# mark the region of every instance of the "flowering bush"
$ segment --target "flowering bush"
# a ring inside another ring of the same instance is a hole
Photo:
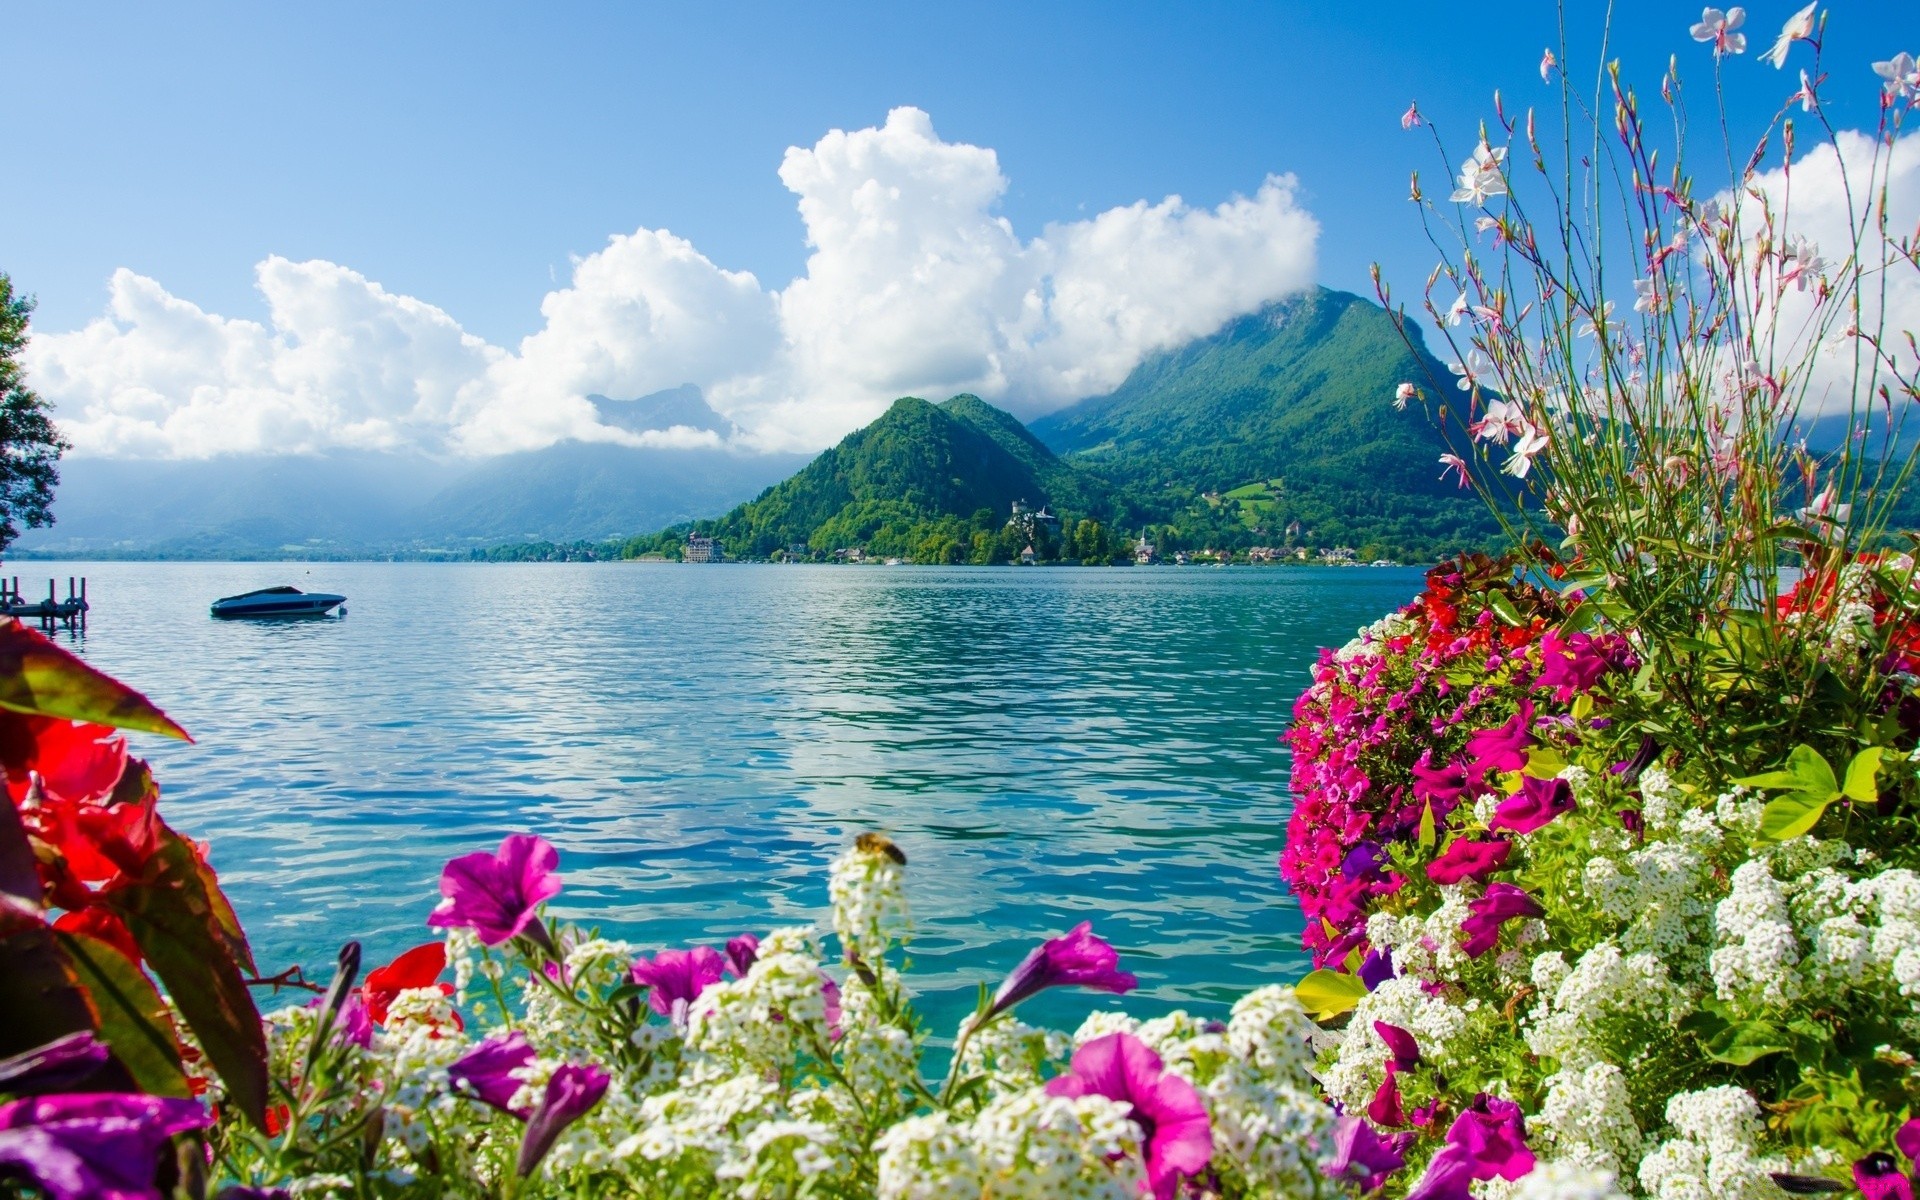
[[[1827,149],[1795,159],[1793,117],[1773,123],[1785,156],[1769,171],[1765,141],[1719,196],[1698,195],[1680,163],[1685,138],[1659,146],[1615,63],[1598,73],[1612,119],[1595,115],[1545,55],[1542,82],[1558,79],[1564,162],[1552,163],[1534,117],[1497,107],[1449,194],[1461,249],[1434,269],[1425,308],[1455,350],[1458,404],[1402,384],[1395,407],[1425,399],[1435,423],[1460,439],[1441,464],[1492,501],[1526,558],[1442,565],[1418,600],[1321,658],[1290,733],[1297,804],[1281,869],[1303,902],[1316,967],[1297,992],[1321,1023],[1315,1072],[1327,1098],[1406,1161],[1377,1181],[1421,1200],[1501,1197],[1533,1189],[1694,1199],[1850,1192],[1909,1199],[1920,1153],[1920,674],[1920,597],[1913,558],[1890,551],[1889,516],[1914,464],[1898,447],[1905,406],[1920,398],[1912,333],[1888,324],[1888,300],[1919,281],[1920,249],[1886,184],[1912,150],[1900,127],[1920,93],[1910,55],[1879,64],[1881,124],[1871,138],[1833,130],[1819,104],[1821,18],[1812,4],[1790,18],[1766,60],[1812,55],[1793,100],[1826,132]],[[1790,181],[1818,172],[1850,189],[1832,262],[1813,245]],[[1691,34],[1711,47],[1716,73],[1745,48],[1744,11],[1708,9]],[[1801,434],[1822,413],[1849,426],[1832,451],[1811,450]],[[1634,279],[1633,315],[1616,314],[1607,280]],[[1677,63],[1661,83],[1684,131]]]

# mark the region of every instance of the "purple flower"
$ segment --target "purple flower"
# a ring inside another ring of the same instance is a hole
[[[1545,780],[1527,776],[1523,781],[1520,792],[1501,801],[1488,825],[1490,831],[1509,830],[1522,835],[1533,832],[1575,808],[1575,803],[1571,785],[1564,779]]]
[[[1071,1073],[1047,1082],[1048,1095],[1071,1097],[1102,1095],[1131,1106],[1130,1118],[1141,1128],[1147,1180],[1155,1200],[1174,1200],[1181,1178],[1199,1174],[1211,1161],[1212,1135],[1206,1108],[1197,1090],[1185,1080],[1165,1070],[1161,1058],[1132,1034],[1119,1032],[1091,1040],[1074,1053],[1070,1066]]]
[[[594,1107],[604,1095],[609,1083],[609,1075],[598,1066],[567,1064],[557,1069],[549,1080],[542,1099],[529,1119],[518,1156],[516,1169],[521,1178],[530,1175],[567,1127]]]
[[[426,921],[431,928],[473,928],[486,946],[500,945],[525,932],[539,940],[546,932],[536,919],[536,908],[561,890],[560,878],[553,872],[559,858],[554,847],[536,834],[507,835],[496,854],[476,853],[452,859],[443,868],[440,887],[444,899]]]
[[[1391,860],[1383,848],[1372,842],[1363,841],[1356,844],[1341,861],[1341,874],[1346,879],[1351,880],[1375,873]]]
[[[1393,964],[1390,950],[1373,949],[1368,952],[1355,973],[1370,992],[1376,989],[1379,985],[1397,974]]]
[[[678,1025],[684,1024],[687,1007],[709,986],[720,981],[725,973],[726,961],[718,952],[708,947],[696,947],[690,950],[662,950],[653,959],[636,961],[629,969],[632,982],[649,987],[648,1004],[656,1014],[668,1017]]]
[[[727,941],[725,949],[728,961],[736,977],[744,977],[757,960],[759,940],[754,934],[742,934]]]
[[[1402,1070],[1410,1070],[1419,1063],[1421,1056],[1416,1039],[1408,1030],[1382,1021],[1374,1021],[1373,1028],[1392,1054],[1394,1063]]]
[[[840,989],[836,981],[824,971],[820,971],[826,1023],[830,1040],[838,1041],[842,1035],[841,1022],[842,1010],[840,998]]]
[[[1473,1165],[1466,1153],[1458,1146],[1448,1145],[1433,1156],[1424,1174],[1416,1185],[1407,1195],[1406,1200],[1473,1200],[1468,1186],[1474,1180]]]
[[[195,1101],[143,1095],[106,1093],[70,1093],[17,1100],[0,1106],[0,1171],[23,1174],[55,1200],[160,1200],[162,1193],[155,1183],[162,1148],[173,1135],[210,1125],[210,1118]]]
[[[223,1189],[216,1195],[215,1200],[292,1200],[291,1194],[286,1189],[235,1185]]]
[[[1852,1164],[1853,1177],[1865,1200],[1914,1200],[1911,1183],[1892,1156],[1884,1152],[1875,1152]]]
[[[1527,751],[1534,741],[1531,731],[1534,710],[1531,701],[1523,700],[1514,716],[1503,726],[1471,733],[1465,748],[1468,759],[1467,773],[1470,780],[1479,781],[1491,773],[1504,773],[1522,769],[1527,761]]]
[[[1353,1115],[1337,1119],[1333,1141],[1334,1157],[1319,1168],[1324,1175],[1344,1183],[1358,1183],[1362,1192],[1370,1192],[1382,1186],[1387,1177],[1405,1166],[1404,1151],[1413,1134],[1403,1133],[1382,1137],[1365,1121]]]
[[[1460,1149],[1469,1161],[1474,1180],[1488,1180],[1497,1177],[1510,1181],[1518,1180],[1534,1169],[1535,1157],[1527,1144],[1521,1111],[1516,1103],[1481,1092],[1452,1124],[1447,1133],[1448,1147]]]
[[[374,1025],[371,1014],[363,996],[357,990],[348,993],[342,1001],[334,1019],[334,1041],[353,1044],[362,1049],[369,1049],[372,1044]],[[320,1009],[325,1001],[325,997],[317,997],[304,1006],[309,1009]]]
[[[1426,873],[1431,881],[1445,885],[1456,884],[1465,879],[1482,880],[1503,865],[1511,849],[1511,844],[1504,840],[1478,841],[1462,838],[1452,841],[1444,852],[1426,866]]]
[[[516,1031],[489,1037],[448,1067],[449,1078],[455,1090],[492,1107],[524,1120],[529,1116],[529,1109],[513,1106],[511,1102],[523,1083],[510,1073],[532,1062],[535,1056],[534,1050],[522,1032]]]
[[[1470,915],[1461,926],[1468,937],[1461,947],[1470,958],[1479,958],[1497,943],[1501,926],[1510,919],[1542,916],[1544,911],[1540,904],[1519,887],[1508,883],[1498,882],[1489,885],[1482,896],[1469,902]]]
[[[18,1096],[64,1091],[84,1081],[110,1059],[111,1051],[89,1031],[79,1031],[13,1056],[0,1060],[0,1089]]]
[[[1091,932],[1090,922],[1082,922],[1065,935],[1047,940],[1033,950],[1001,985],[987,1014],[989,1018],[1048,988],[1059,986],[1079,986],[1123,995],[1138,986],[1135,975],[1117,970],[1118,954],[1111,945]]]
[[[1894,1141],[1897,1149],[1911,1161],[1920,1160],[1920,1117],[1906,1121],[1895,1134]]]

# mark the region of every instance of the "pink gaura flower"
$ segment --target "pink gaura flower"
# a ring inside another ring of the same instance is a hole
[[[1557,66],[1557,60],[1551,49],[1549,48],[1544,50],[1539,66],[1539,73],[1543,83],[1549,82],[1553,73]]]
[[[1695,41],[1713,43],[1715,56],[1744,53],[1746,45],[1746,34],[1735,32],[1744,22],[1746,14],[1743,7],[1736,6],[1724,11],[1711,7],[1705,8],[1700,21],[1691,27],[1690,32]]]
[[[1033,949],[1004,982],[994,997],[988,1017],[1004,1012],[1041,991],[1057,986],[1078,986],[1122,995],[1138,986],[1138,977],[1118,969],[1118,954],[1111,945],[1091,932],[1090,922],[1082,922],[1065,935],[1049,939]]]
[[[554,870],[559,857],[554,847],[543,838],[529,833],[507,835],[496,854],[471,853],[447,862],[439,886],[444,899],[426,921],[431,928],[472,928],[487,946],[500,945],[523,933],[541,940],[546,932],[537,919],[536,908],[561,890],[561,880]]]
[[[1159,1055],[1132,1034],[1119,1032],[1089,1041],[1073,1054],[1069,1073],[1047,1082],[1047,1094],[1068,1097],[1100,1095],[1131,1106],[1131,1118],[1141,1129],[1148,1187],[1156,1200],[1175,1200],[1181,1179],[1196,1176],[1211,1162],[1212,1131],[1205,1103],[1191,1083],[1165,1070]]]
[[[1429,879],[1435,883],[1445,885],[1457,884],[1468,879],[1480,881],[1502,867],[1511,850],[1511,843],[1504,840],[1479,841],[1460,838],[1452,842],[1442,854],[1426,865],[1426,872]]]
[[[1451,453],[1441,454],[1438,460],[1445,469],[1440,477],[1444,481],[1449,473],[1455,474],[1460,488],[1465,489],[1470,486],[1466,461],[1459,456]]]
[[[1403,130],[1415,128],[1425,123],[1417,108],[1417,104],[1411,102],[1399,120]]]
[[[1548,780],[1526,777],[1519,792],[1500,802],[1488,824],[1489,831],[1508,830],[1521,835],[1532,833],[1576,807],[1571,785],[1564,779]]]
[[[1759,57],[1759,61],[1770,63],[1777,68],[1783,68],[1788,51],[1794,41],[1811,38],[1815,24],[1815,14],[1818,7],[1818,0],[1814,0],[1791,16],[1784,24],[1773,46]]]
[[[1479,958],[1497,943],[1502,925],[1509,920],[1542,916],[1544,910],[1536,900],[1519,887],[1509,883],[1497,882],[1489,885],[1483,895],[1469,902],[1470,915],[1462,924],[1462,930],[1468,936],[1461,949],[1471,958]]]

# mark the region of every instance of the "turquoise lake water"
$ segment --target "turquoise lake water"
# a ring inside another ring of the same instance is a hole
[[[997,983],[1036,940],[1089,918],[1143,981],[1129,1009],[1221,1012],[1244,989],[1301,975],[1300,917],[1275,873],[1289,807],[1283,732],[1317,646],[1338,643],[1419,588],[1417,569],[1014,569],[642,565],[638,564],[9,564],[29,596],[48,575],[86,574],[94,607],[89,632],[69,645],[160,703],[199,740],[190,746],[136,734],[135,750],[155,763],[167,819],[211,848],[265,971],[296,962],[324,970],[342,939],[361,938],[373,963],[423,939],[443,861],[527,829],[559,846],[566,885],[556,908],[648,947],[678,946],[825,917],[827,861],[859,831],[884,830],[907,852],[916,931],[911,978],[940,1030],[970,1008],[976,982]],[[206,614],[212,598],[283,582],[350,597],[344,620],[220,623]],[[1074,1024],[1094,998],[1048,994],[1031,1015]]]

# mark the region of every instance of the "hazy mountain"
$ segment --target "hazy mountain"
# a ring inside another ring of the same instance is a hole
[[[640,448],[569,441],[539,450],[479,460],[443,460],[421,454],[364,452],[303,456],[230,457],[197,461],[71,459],[62,463],[52,528],[22,535],[16,551],[33,554],[99,554],[210,557],[274,555],[348,556],[434,549],[456,550],[521,539],[576,540],[618,537],[721,512],[800,467],[806,456],[736,454],[727,450]],[[687,386],[624,402],[594,396],[604,422],[636,433],[682,426],[730,437],[735,428],[705,403],[697,388]]]

